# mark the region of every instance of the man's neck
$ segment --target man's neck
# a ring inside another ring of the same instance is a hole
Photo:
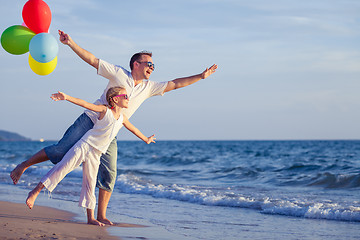
[[[141,78],[139,78],[132,73],[134,72],[131,72],[132,77],[134,81],[135,86],[141,83],[142,83],[143,79]]]

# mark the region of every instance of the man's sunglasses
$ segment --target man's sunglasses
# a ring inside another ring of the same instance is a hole
[[[137,62],[140,63],[146,63],[148,67],[153,69],[154,71],[155,69],[155,64],[151,62]]]

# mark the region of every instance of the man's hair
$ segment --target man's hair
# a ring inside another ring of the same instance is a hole
[[[139,61],[142,57],[143,55],[147,55],[151,57],[152,57],[152,52],[146,51],[143,51],[136,53],[131,57],[130,62],[130,69],[133,70],[133,65],[135,61]]]
[[[119,95],[119,93],[123,90],[125,90],[125,88],[119,87],[112,87],[110,88],[109,88],[106,94],[106,99],[110,108],[113,108],[114,106],[113,97],[117,95]]]

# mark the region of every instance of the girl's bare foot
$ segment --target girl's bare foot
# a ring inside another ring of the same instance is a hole
[[[105,224],[95,219],[90,219],[89,221],[88,219],[88,224],[100,226],[105,226]]]
[[[30,191],[26,200],[26,205],[31,209],[33,208],[34,204],[35,201],[37,197],[41,191],[44,187],[44,185],[40,182],[31,192]]]
[[[113,225],[113,223],[109,220],[107,218],[101,219],[98,218],[97,220],[107,225]]]
[[[35,191],[35,189],[33,190],[29,193],[27,198],[26,201],[26,205],[31,209],[33,208],[34,204],[35,201],[39,193],[40,192]]]
[[[15,168],[10,174],[10,176],[14,184],[17,184],[20,178],[26,169],[26,168],[23,163],[19,163],[21,164],[18,164]]]

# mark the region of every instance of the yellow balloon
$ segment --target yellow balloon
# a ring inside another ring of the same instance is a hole
[[[57,65],[57,55],[52,61],[45,63],[41,63],[34,60],[32,56],[29,53],[29,64],[32,71],[39,75],[47,75],[54,71]]]

